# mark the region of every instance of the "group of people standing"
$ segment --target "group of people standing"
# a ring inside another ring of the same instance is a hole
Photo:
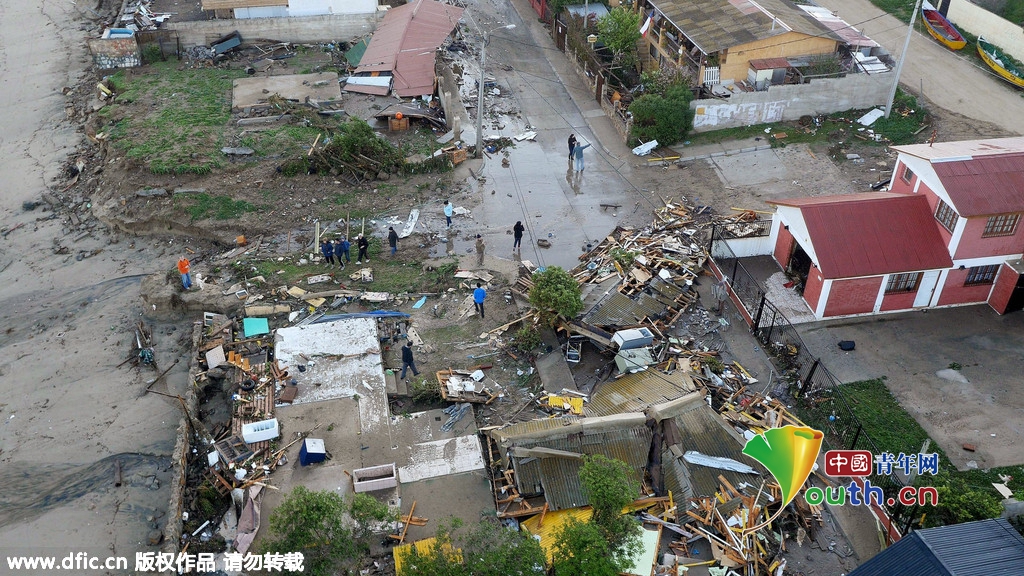
[[[320,245],[320,250],[327,264],[333,266],[338,264],[343,270],[346,264],[351,262],[350,256],[351,244],[345,236],[334,240],[324,239]],[[362,234],[358,234],[356,242],[358,251],[356,264],[361,264],[364,262],[369,262],[368,253],[369,242]]]

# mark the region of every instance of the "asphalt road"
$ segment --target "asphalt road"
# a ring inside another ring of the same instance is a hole
[[[914,93],[923,93],[932,102],[942,108],[975,119],[996,124],[1019,134],[1024,134],[1024,92],[999,79],[991,70],[964,57],[961,52],[977,49],[970,44],[959,53],[947,49],[925,33],[914,31],[900,78],[901,84]],[[896,18],[886,14],[867,0],[817,0],[818,4],[836,12],[846,21],[886,48],[896,58],[901,53],[906,36],[907,25]]]

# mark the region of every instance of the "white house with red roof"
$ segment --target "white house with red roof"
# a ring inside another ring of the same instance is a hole
[[[803,280],[803,299],[817,318],[983,303],[987,303],[999,314],[1024,309],[1024,235],[1019,222],[1024,209],[1024,137],[912,145],[893,147],[899,153],[889,191],[771,201],[776,206],[770,238],[775,261]]]

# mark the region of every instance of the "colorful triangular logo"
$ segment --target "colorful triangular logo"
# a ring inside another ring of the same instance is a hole
[[[792,501],[809,475],[819,454],[823,438],[823,433],[812,428],[787,425],[783,427],[770,429],[748,440],[742,452],[760,463],[772,473],[781,488],[783,499],[783,507]]]

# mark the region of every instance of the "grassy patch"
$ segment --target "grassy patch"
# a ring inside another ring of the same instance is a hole
[[[184,207],[193,221],[208,218],[212,218],[216,220],[226,220],[239,218],[246,213],[256,211],[258,207],[244,200],[235,200],[227,196],[220,196],[201,193],[184,197],[177,197],[176,202]]]
[[[914,8],[916,3],[915,0],[872,0],[873,4],[882,10],[898,18],[904,22],[909,23]]]
[[[146,74],[118,72],[111,79],[118,93],[111,115],[124,115],[111,134],[111,140],[117,148],[123,150],[127,158],[143,162],[155,174],[205,174],[224,165],[220,149],[223,145],[231,112],[230,103],[232,80],[244,76],[244,71],[218,69],[178,70],[172,62],[158,62],[144,69]],[[131,106],[137,101],[143,106]]]
[[[889,118],[880,118],[870,127],[876,132],[881,134],[897,145],[914,142],[915,134],[927,121],[927,112],[918,102],[915,97],[898,90],[894,100],[892,109]]]
[[[939,453],[939,474],[934,476],[923,474],[918,477],[915,484],[936,486],[939,491],[939,505],[922,507],[925,526],[934,526],[993,517],[1001,512],[1000,498],[991,485],[1002,481],[1000,475],[1013,477],[1006,483],[1018,498],[1024,497],[1024,466],[1011,466],[987,469],[957,470],[937,443],[932,440],[929,452]],[[864,449],[870,445],[862,438],[867,435],[873,442],[876,450],[896,454],[917,454],[928,435],[916,420],[899,405],[882,380],[870,380],[846,384],[841,387],[842,398],[863,427],[857,449]],[[840,409],[841,403],[824,393],[810,399],[803,398],[797,402],[796,411],[806,424],[821,430],[830,430],[836,425],[850,427],[855,425],[850,422],[841,422],[847,415]],[[831,446],[832,450],[850,446]],[[834,415],[837,419],[834,423],[829,417]]]

